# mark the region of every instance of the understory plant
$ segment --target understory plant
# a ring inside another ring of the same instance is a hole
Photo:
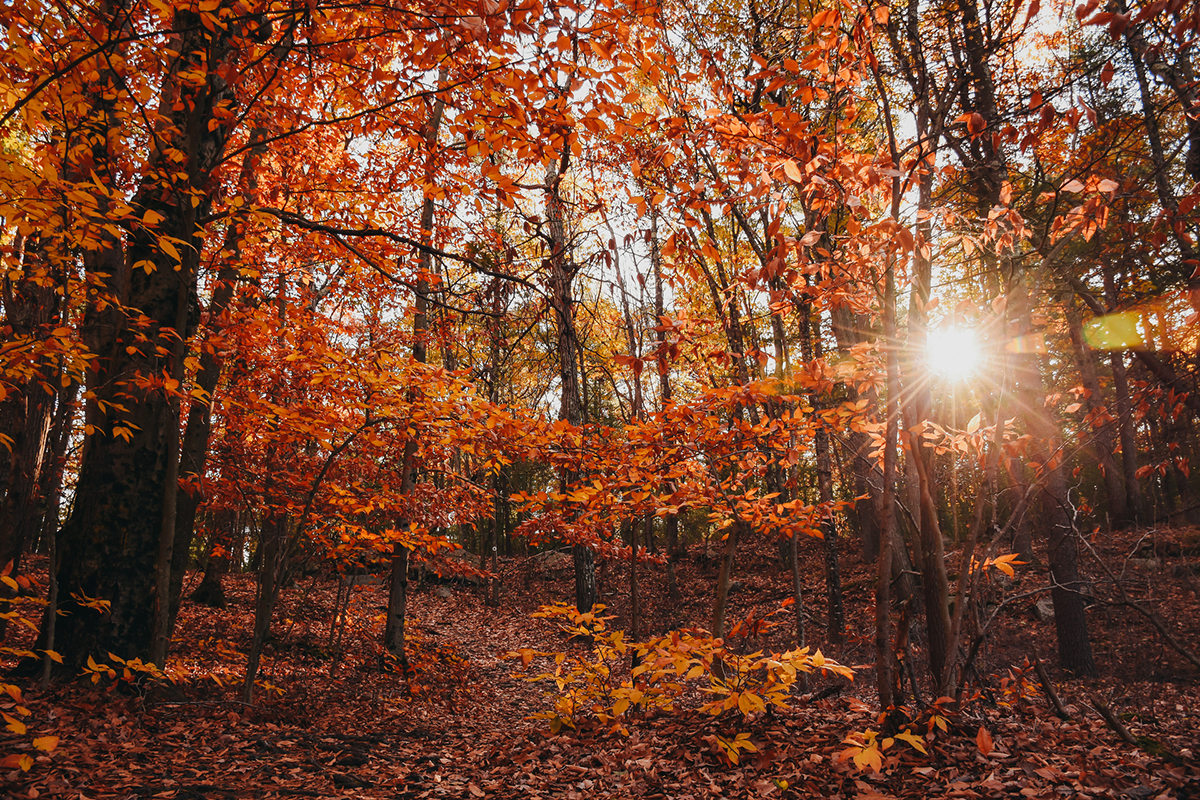
[[[603,604],[584,614],[565,602],[542,607],[534,616],[554,619],[571,638],[590,640],[590,649],[582,652],[546,652],[525,648],[509,653],[509,657],[521,660],[523,671],[517,675],[531,682],[546,684],[552,708],[533,717],[548,720],[552,732],[595,724],[627,736],[631,714],[650,709],[673,710],[690,688],[708,695],[698,710],[716,717],[727,713],[743,719],[772,708],[788,709],[794,685],[805,675],[819,671],[853,679],[853,670],[805,647],[780,653],[731,647],[728,639],[714,638],[709,632],[695,628],[674,631],[636,643],[627,641],[624,631],[611,629]],[[743,646],[756,641],[771,626],[770,616],[735,625],[733,635],[741,633]],[[719,739],[727,756],[736,764],[738,751],[754,749],[746,735]],[[529,671],[535,660],[552,659],[553,667],[541,672]]]

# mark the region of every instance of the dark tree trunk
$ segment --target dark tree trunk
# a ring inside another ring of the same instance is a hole
[[[160,374],[168,367],[161,353],[174,351],[176,338],[188,333],[179,329],[179,308],[194,309],[198,255],[203,244],[195,223],[210,207],[212,169],[222,154],[227,129],[213,117],[213,107],[229,98],[219,70],[228,43],[218,44],[191,11],[177,11],[173,30],[182,31],[171,50],[180,54],[178,68],[170,72],[159,92],[175,138],[168,143],[187,158],[182,167],[172,164],[169,173],[187,176],[175,190],[165,193],[157,177],[164,151],[156,150],[144,182],[130,204],[162,218],[153,232],[144,228],[131,233],[124,254],[116,241],[100,253],[88,269],[109,274],[101,287],[130,310],[129,317],[90,308],[80,333],[100,362],[91,387],[95,399],[89,404],[88,421],[94,428],[84,446],[73,509],[58,538],[62,557],[57,580],[62,594],[107,600],[111,605],[103,614],[72,601],[63,605],[68,614],[58,620],[55,640],[71,673],[90,655],[112,652],[124,658],[147,657],[153,641],[156,563],[162,534],[164,504],[173,488],[166,485],[172,457],[171,430],[179,430],[171,399],[163,390],[138,386],[139,379]],[[170,235],[188,246],[179,248],[182,264],[160,248],[155,233]],[[199,89],[184,75],[208,74],[208,83]],[[128,265],[152,263],[150,271]]]
[[[46,495],[47,457],[50,450],[52,421],[55,417],[55,399],[64,396],[59,389],[61,370],[49,356],[41,355],[31,365],[31,375],[21,384],[11,387],[0,404],[0,494],[0,569],[11,563],[11,575],[20,574],[22,556],[31,544],[35,544],[42,523],[41,500]],[[54,284],[40,285],[54,274],[36,236],[16,244],[17,250],[23,250],[18,278],[14,281],[8,274],[3,277],[3,303],[5,330],[9,342],[28,341],[35,352],[61,319],[62,301],[57,298]],[[7,620],[0,620],[0,632],[7,624]]]
[[[1066,309],[1069,332],[1079,365],[1082,384],[1087,392],[1085,404],[1093,421],[1092,432],[1097,459],[1104,483],[1110,514],[1118,523],[1130,520],[1129,508],[1121,469],[1115,460],[1116,440],[1113,423],[1117,420],[1109,414],[1098,378],[1093,351],[1084,340],[1081,319],[1073,301]]]
[[[385,623],[384,646],[407,668],[406,637],[407,589],[410,547],[408,542],[395,541],[392,552],[388,609]],[[427,249],[420,254],[415,294],[412,349],[413,361],[426,364],[427,356],[429,275],[432,267],[432,255]],[[446,103],[444,95],[437,95],[422,133],[426,152],[426,181],[431,187],[434,182],[434,162],[439,131]],[[415,487],[417,442],[410,436],[405,443],[401,465],[401,493],[407,497]],[[422,240],[427,243],[432,242],[435,208],[433,196],[427,195],[423,201],[420,220]],[[439,87],[446,82],[447,72],[443,68],[438,77]],[[397,529],[404,532],[408,527],[408,520],[402,520],[397,523]]]
[[[572,283],[578,268],[571,257],[571,249],[567,238],[561,194],[561,177],[569,162],[569,150],[564,150],[560,161],[551,160],[547,167],[545,186],[545,202],[550,235],[550,303],[555,313],[561,397],[560,419],[579,426],[584,420],[579,368],[580,355],[575,325]],[[575,577],[575,592],[576,606],[580,613],[590,612],[598,599],[593,549],[585,544],[575,543],[572,548]],[[564,485],[573,477],[563,474]]]
[[[1037,491],[1041,512],[1041,523],[1047,543],[1047,558],[1051,580],[1060,663],[1062,669],[1082,677],[1095,676],[1096,668],[1088,634],[1072,512],[1063,467],[1062,435],[1044,402],[1045,386],[1036,355],[1024,354],[1013,359],[1016,366],[1018,391],[1031,440],[1027,456],[1034,466],[1040,486]],[[1018,335],[1028,335],[1030,328],[1030,299],[1024,285],[1025,277],[1021,274],[1009,300],[1013,318],[1019,326]]]
[[[241,264],[239,256],[244,230],[244,222],[229,225],[223,252],[230,254],[223,261],[217,276],[208,308],[208,334],[199,353],[199,364],[194,385],[204,393],[204,399],[193,399],[188,412],[186,427],[180,450],[179,475],[185,487],[176,500],[174,539],[171,561],[171,612],[172,627],[179,610],[184,576],[188,565],[194,536],[197,513],[204,498],[203,482],[212,426],[213,399],[224,365],[221,347],[216,345],[227,323],[226,316],[233,298]],[[242,191],[252,196],[258,184],[257,175],[265,148],[259,144],[250,148],[242,164],[240,183]],[[266,131],[260,128],[250,132],[251,141],[261,141]]]
[[[656,331],[657,349],[655,361],[659,379],[660,401],[663,410],[672,400],[672,388],[670,376],[671,351],[667,342],[665,326],[660,323],[665,313],[665,304],[661,253],[657,227],[658,217],[657,209],[651,205],[651,258],[655,281],[655,314],[659,324]],[[666,570],[668,595],[671,605],[670,613],[673,618],[676,613],[681,599],[676,572],[676,567],[680,554],[678,534],[678,517],[674,512],[664,517],[664,534],[666,545]]]

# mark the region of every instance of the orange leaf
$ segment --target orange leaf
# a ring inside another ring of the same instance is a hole
[[[53,751],[57,747],[59,740],[59,736],[36,737],[33,741],[34,748],[48,753]]]
[[[984,757],[988,756],[993,749],[993,744],[991,734],[981,725],[977,733],[976,742],[979,750]]]

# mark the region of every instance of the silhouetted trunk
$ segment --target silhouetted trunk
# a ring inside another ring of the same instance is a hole
[[[557,336],[557,350],[561,388],[560,418],[575,426],[583,423],[583,403],[578,366],[580,357],[574,317],[573,281],[578,269],[571,256],[571,248],[567,239],[561,194],[561,178],[569,163],[569,151],[565,145],[560,161],[548,162],[544,187],[547,219],[549,224],[551,254],[549,260],[551,271],[549,301],[555,313]],[[572,548],[575,577],[575,592],[576,606],[580,613],[590,612],[598,600],[593,550],[587,544],[575,543]],[[569,483],[573,476],[563,475],[563,483]]]
[[[1081,381],[1087,394],[1084,400],[1091,421],[1091,432],[1099,466],[1104,483],[1110,513],[1114,519],[1121,522],[1128,521],[1130,516],[1121,469],[1115,460],[1116,440],[1114,433],[1116,418],[1109,414],[1098,378],[1093,351],[1084,340],[1081,320],[1075,303],[1067,303],[1066,312],[1069,332],[1079,365]]]
[[[818,499],[824,509],[820,524],[825,565],[827,608],[827,635],[831,643],[842,643],[845,631],[845,619],[841,585],[838,545],[838,534],[833,509],[832,457],[828,430],[821,424],[813,435],[817,469]],[[813,319],[811,305],[807,302],[798,305],[799,315],[801,353],[806,363],[821,358],[819,318]],[[815,409],[822,409],[825,399],[813,391],[810,402]],[[796,556],[792,555],[789,560],[794,561]]]
[[[178,613],[184,579],[194,538],[197,513],[204,498],[204,478],[212,426],[213,398],[224,367],[223,349],[213,341],[220,338],[228,322],[226,316],[233,298],[235,285],[239,278],[241,246],[246,223],[235,223],[228,226],[222,254],[226,254],[216,277],[207,311],[207,325],[204,345],[199,348],[199,361],[194,387],[204,392],[203,398],[193,398],[188,413],[185,432],[180,450],[179,475],[186,488],[176,499],[174,538],[171,559],[171,628]],[[247,153],[241,166],[240,187],[252,197],[258,185],[257,177],[265,147],[254,144]],[[250,132],[250,141],[259,142],[265,135],[265,129],[257,128]]]
[[[1064,457],[1061,433],[1044,402],[1046,392],[1037,355],[1021,354],[1013,358],[1017,374],[1018,392],[1031,441],[1026,455],[1034,467],[1040,486],[1037,491],[1041,512],[1041,526],[1047,542],[1047,559],[1051,580],[1060,663],[1063,669],[1082,677],[1095,676],[1096,668],[1088,635],[1073,518],[1063,466]],[[1025,285],[1026,275],[1017,275],[1015,288],[1008,297],[1013,319],[1019,326],[1018,335],[1028,338],[1030,334],[1030,299]]]
[[[271,621],[285,571],[287,548],[284,540],[286,536],[288,523],[286,515],[279,515],[264,523],[259,548],[261,554],[255,606],[254,628],[247,663],[246,674],[241,691],[241,700],[245,703],[253,702],[255,682],[263,650],[269,636]]]
[[[149,156],[151,164],[129,204],[160,220],[152,231],[145,227],[130,230],[124,251],[115,239],[89,258],[88,272],[98,276],[97,288],[142,313],[139,319],[93,305],[85,314],[80,336],[99,359],[91,377],[88,421],[95,429],[84,445],[72,513],[59,535],[60,564],[58,582],[62,595],[104,599],[112,604],[103,616],[76,601],[63,604],[68,614],[57,620],[56,639],[66,662],[64,669],[73,672],[88,656],[110,652],[125,658],[148,656],[154,636],[155,570],[162,530],[170,462],[174,459],[170,430],[179,428],[169,394],[142,379],[162,373],[161,350],[172,351],[176,336],[187,337],[188,330],[179,330],[180,308],[194,309],[198,258],[203,242],[196,224],[210,209],[212,173],[224,150],[226,127],[213,113],[218,104],[227,104],[231,95],[220,76],[229,40],[211,36],[193,11],[177,10],[174,20],[175,39],[167,49],[180,59],[160,88],[165,124],[159,128],[164,139]],[[164,235],[179,241],[179,260],[164,251],[159,243]],[[184,163],[163,168],[166,152],[187,154]],[[158,174],[176,175],[180,184],[165,192]],[[102,153],[94,167],[103,175],[111,168]],[[190,75],[208,74],[208,81],[197,86]],[[151,264],[152,269],[129,269],[132,264]]]
[[[871,449],[870,437],[864,432],[851,430],[847,437],[850,470],[854,477],[854,497],[866,497],[855,503],[854,516],[863,560],[870,563],[877,562],[880,547],[882,478],[877,466],[869,456]],[[840,305],[831,309],[832,327],[841,357],[848,356],[853,346],[867,340],[868,322],[865,316],[856,315],[848,306]],[[847,386],[848,401],[857,402],[866,399],[868,415],[878,407],[878,399],[874,390],[862,393],[852,386]]]
[[[657,208],[651,205],[651,258],[655,281],[655,313],[658,324],[655,334],[657,343],[655,362],[658,375],[661,407],[665,409],[672,400],[672,388],[670,376],[671,353],[666,338],[666,329],[662,324],[665,308],[661,253],[657,227],[658,215]],[[664,535],[666,543],[666,570],[668,595],[671,605],[670,613],[673,618],[676,613],[681,599],[676,572],[676,565],[680,555],[678,532],[678,516],[671,512],[664,519]]]
[[[887,397],[885,408],[885,438],[883,459],[882,516],[876,575],[875,606],[875,641],[876,685],[881,711],[886,713],[894,704],[894,657],[892,646],[890,618],[893,548],[896,537],[896,463],[900,406],[900,389],[898,356],[895,348],[888,347],[885,356],[886,367]],[[896,341],[896,324],[895,317],[896,291],[894,265],[889,265],[885,278],[885,289],[883,301],[884,342]]]
[[[1136,520],[1146,520],[1148,516],[1140,480],[1137,476],[1137,457],[1135,423],[1123,350],[1114,350],[1108,355],[1113,376],[1114,399],[1117,412],[1117,429],[1121,452],[1121,466],[1129,511]],[[1105,294],[1108,306],[1113,307],[1119,300],[1119,295],[1112,271],[1112,265],[1105,261],[1100,265],[1105,287]],[[1096,300],[1091,299],[1090,304],[1097,313],[1104,310]]]
[[[50,394],[44,387],[61,385],[62,368],[50,355],[39,355],[31,366],[33,371],[21,381],[9,384],[7,394],[0,402],[0,507],[0,569],[11,564],[10,576],[20,575],[22,557],[28,548],[36,544],[42,526],[53,464],[47,464],[57,400],[60,404],[66,395],[62,390]],[[64,299],[57,297],[54,284],[42,285],[47,273],[55,274],[42,251],[37,236],[23,238],[18,235],[12,249],[19,254],[19,267],[4,275],[2,280],[3,318],[9,342],[45,340],[49,331],[61,325]],[[0,617],[0,641],[7,630],[8,620]],[[13,594],[6,585],[0,585],[0,597],[9,597]],[[8,604],[2,604],[0,611],[8,612]],[[15,379],[15,370],[5,378]]]

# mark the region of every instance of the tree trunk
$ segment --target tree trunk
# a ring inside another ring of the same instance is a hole
[[[207,332],[204,345],[199,348],[199,364],[195,378],[195,388],[203,391],[203,398],[193,398],[188,411],[186,429],[180,449],[179,472],[186,489],[176,498],[174,537],[171,559],[170,610],[172,628],[179,609],[184,577],[188,564],[194,536],[197,513],[204,498],[204,478],[212,425],[213,400],[224,366],[222,348],[217,346],[227,323],[226,316],[230,307],[241,267],[240,252],[246,223],[234,223],[228,227],[222,252],[229,255],[222,260],[213,289],[207,312]],[[258,173],[266,146],[253,144],[243,160],[239,182],[243,192],[253,197],[258,185]],[[249,133],[251,142],[260,142],[266,134],[265,128],[256,128]]]
[[[657,208],[652,205],[650,209],[651,223],[651,259],[655,282],[655,313],[658,323],[656,333],[657,349],[655,361],[659,379],[660,405],[664,410],[672,401],[672,388],[670,376],[670,349],[667,342],[665,326],[662,319],[665,314],[665,304],[661,252],[657,229],[658,215]],[[666,543],[666,572],[668,597],[671,603],[670,614],[673,619],[676,614],[681,598],[676,572],[676,565],[680,556],[677,513],[670,513],[664,519],[664,535]]]
[[[1129,509],[1121,470],[1114,457],[1116,443],[1112,423],[1116,421],[1109,415],[1097,374],[1094,353],[1083,339],[1082,324],[1075,302],[1067,303],[1066,312],[1069,332],[1079,366],[1082,385],[1087,393],[1085,401],[1089,417],[1094,420],[1092,424],[1092,433],[1098,462],[1104,483],[1110,513],[1117,522],[1129,521]]]
[[[407,667],[406,642],[407,588],[410,547],[407,541],[398,540],[393,543],[391,562],[388,609],[385,622],[384,643],[389,652],[398,658],[402,666]],[[423,200],[420,221],[422,241],[426,244],[432,243],[435,206],[432,193],[434,188],[434,161],[439,131],[446,103],[444,95],[439,94],[434,102],[428,119],[422,132],[425,149],[426,195]],[[419,258],[415,289],[415,304],[413,324],[412,355],[413,361],[420,364],[426,363],[427,355],[429,274],[431,274],[432,256],[429,250],[422,250]],[[410,495],[415,485],[417,441],[410,435],[406,440],[401,463],[401,493],[405,496]],[[403,536],[407,531],[409,520],[398,520],[397,528]],[[445,84],[448,74],[444,67],[438,75],[438,87]]]
[[[897,350],[892,346],[886,346],[886,365],[887,397],[885,408],[885,434],[882,499],[883,512],[876,574],[875,611],[875,640],[876,684],[882,713],[886,713],[894,704],[894,656],[892,648],[890,616],[891,608],[892,551],[896,534],[895,507],[896,464],[900,402],[899,367]],[[885,290],[883,300],[884,342],[896,342],[896,290],[894,265],[889,265],[885,277]]]
[[[557,334],[557,350],[561,388],[560,418],[575,426],[583,423],[583,411],[578,366],[580,356],[575,324],[572,284],[578,268],[571,257],[571,249],[567,240],[561,193],[561,178],[569,163],[569,151],[565,145],[560,161],[552,160],[548,163],[545,182],[545,199],[547,219],[549,223],[551,255],[550,302],[555,313]],[[575,577],[576,606],[580,613],[590,612],[598,600],[593,550],[587,544],[575,543],[572,548]],[[563,475],[563,483],[569,483],[573,476]]]
[[[51,436],[56,416],[55,401],[64,402],[67,393],[59,387],[65,372],[50,354],[31,355],[32,364],[18,365],[4,377],[12,377],[23,367],[29,367],[32,373],[21,382],[11,386],[0,404],[0,451],[0,569],[9,564],[13,578],[20,574],[22,556],[31,545],[35,545],[43,524],[45,504],[53,478],[54,462],[46,463],[54,441]],[[61,325],[64,300],[56,297],[56,270],[52,270],[37,236],[23,238],[18,235],[12,248],[20,254],[20,267],[3,276],[3,319],[9,342],[29,342],[34,353],[41,349],[49,331]],[[0,641],[4,638],[9,620],[0,618]],[[0,586],[0,597],[12,596],[7,586]],[[8,611],[8,604],[2,604],[0,611]]]
[[[262,653],[269,635],[272,616],[284,575],[287,551],[285,541],[288,523],[286,515],[279,514],[264,524],[260,546],[261,555],[256,600],[254,626],[246,673],[241,690],[241,701],[248,704],[253,702],[255,680],[258,672]]]
[[[1018,391],[1031,440],[1027,457],[1033,465],[1040,487],[1037,492],[1040,501],[1052,590],[1060,663],[1063,669],[1082,677],[1095,676],[1096,668],[1088,635],[1072,512],[1069,505],[1067,484],[1063,469],[1064,456],[1061,435],[1044,402],[1045,388],[1037,357],[1033,354],[1022,354],[1013,358],[1016,367]],[[1018,336],[1029,336],[1031,308],[1024,275],[1017,275],[1015,288],[1010,294],[1011,318],[1018,324]]]
[[[151,165],[130,204],[160,218],[153,231],[144,227],[130,233],[124,254],[115,240],[93,257],[89,272],[106,272],[99,288],[142,314],[129,316],[92,306],[86,314],[80,334],[100,362],[91,387],[88,421],[95,429],[84,445],[73,510],[58,538],[62,557],[58,577],[60,592],[110,601],[109,609],[103,614],[72,601],[64,604],[68,615],[58,619],[56,638],[67,669],[73,672],[91,655],[111,652],[125,658],[148,657],[154,636],[155,572],[172,450],[169,431],[179,423],[167,392],[140,386],[139,380],[162,373],[161,348],[172,351],[176,337],[188,335],[177,328],[181,303],[190,311],[195,305],[197,260],[204,241],[197,234],[197,222],[210,208],[212,171],[224,151],[226,127],[212,112],[231,95],[220,76],[229,42],[212,38],[193,11],[178,10],[173,25],[177,39],[168,49],[179,59],[160,89],[163,141],[150,157]],[[178,261],[158,244],[163,234],[182,242]],[[180,184],[167,192],[158,180],[159,172],[178,176]],[[167,152],[185,155],[182,165],[164,161]],[[208,75],[207,83],[197,88],[191,75]],[[107,154],[102,154],[97,169],[107,170]],[[130,269],[132,264],[152,264],[150,269]]]
[[[746,523],[739,519],[735,519],[729,529],[726,544],[726,549],[718,579],[713,617],[712,634],[714,638],[724,638],[725,632],[728,597],[732,572],[734,568],[736,549],[741,534]]]

